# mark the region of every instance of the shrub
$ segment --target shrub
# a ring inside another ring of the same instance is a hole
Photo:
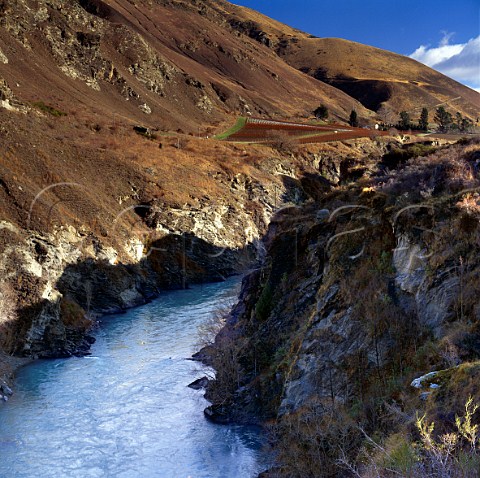
[[[358,116],[356,111],[354,110],[352,110],[350,114],[349,121],[350,126],[354,127],[358,127],[359,123],[358,122]]]
[[[83,331],[89,329],[92,324],[91,320],[87,316],[85,310],[79,305],[75,302],[66,299],[62,299],[60,305],[60,313],[61,319],[64,325],[69,328],[76,330]]]
[[[206,398],[216,405],[224,405],[232,402],[235,392],[239,387],[242,374],[242,369],[240,363],[242,346],[241,342],[237,341],[231,332],[224,331],[216,337],[214,346],[209,349],[209,361],[215,372],[215,380],[211,380],[208,384]]]
[[[298,144],[294,138],[283,132],[279,131],[275,131],[270,134],[269,141],[274,149],[275,149],[280,153],[290,154],[295,152],[298,148]]]
[[[435,422],[427,423],[425,415],[416,418],[416,427],[420,437],[418,449],[423,469],[434,476],[443,477],[459,477],[472,478],[476,477],[480,464],[480,446],[479,425],[473,423],[473,418],[479,407],[473,403],[473,398],[469,397],[465,405],[463,417],[456,416],[455,421],[456,430],[449,433],[444,433],[438,437],[434,436]]]
[[[256,316],[259,321],[265,321],[269,316],[271,312],[272,308],[273,294],[271,285],[268,282],[264,287],[255,307]]]
[[[473,418],[479,407],[473,404],[471,396],[465,404],[463,417],[456,416],[455,424],[456,430],[435,436],[435,422],[427,422],[425,415],[417,417],[415,421],[415,431],[418,435],[418,442],[412,442],[406,433],[398,433],[387,438],[384,444],[379,443],[362,429],[358,427],[364,437],[364,444],[362,450],[355,460],[349,459],[347,453],[343,452],[337,464],[359,478],[389,478],[395,476],[405,478],[424,477],[447,478],[477,478],[480,467],[480,454],[479,425],[473,423]],[[322,473],[316,473],[308,476],[330,476]]]
[[[403,476],[414,476],[415,468],[419,460],[418,452],[403,434],[396,434],[388,438],[385,448],[386,456],[383,460],[383,465],[385,468],[395,470]]]
[[[329,114],[328,108],[324,105],[323,104],[319,106],[319,107],[315,109],[314,113],[315,117],[321,120],[325,120],[328,118]]]
[[[215,310],[208,319],[199,326],[197,330],[197,341],[196,345],[199,349],[212,346],[215,344],[215,339],[226,324],[226,319],[230,312],[234,304],[226,303]]]
[[[278,467],[276,476],[283,477],[307,478],[314,477],[338,477],[341,470],[340,461],[347,462],[351,459],[360,442],[361,434],[351,418],[341,409],[329,410],[320,401],[314,402],[296,412],[283,416],[279,423],[272,426],[270,430],[276,442],[277,459]]]
[[[32,105],[43,112],[51,115],[55,117],[67,116],[67,113],[61,111],[55,108],[45,104],[43,101],[38,101],[40,102],[36,102],[32,103]]]

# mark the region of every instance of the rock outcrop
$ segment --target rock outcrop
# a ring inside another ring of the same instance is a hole
[[[266,258],[263,266],[245,279],[240,298],[209,357],[220,366],[227,349],[235,360],[236,367],[227,364],[238,376],[229,382],[227,373],[218,373],[217,382],[210,383],[207,394],[214,402],[208,410],[209,418],[221,422],[236,421],[256,423],[274,419],[280,469],[288,476],[296,475],[295,460],[304,464],[318,452],[322,458],[322,471],[312,463],[306,476],[339,476],[338,460],[356,460],[362,441],[360,429],[384,438],[407,429],[417,410],[422,409],[419,398],[427,399],[429,414],[445,413],[440,402],[442,385],[421,398],[410,387],[411,380],[425,373],[480,359],[479,351],[478,253],[479,213],[478,188],[480,177],[470,172],[479,147],[474,141],[471,145],[442,148],[431,156],[413,159],[395,171],[324,193],[322,198],[297,208],[285,209],[273,217],[265,240]],[[459,411],[466,399],[464,390],[457,399],[450,397],[448,405]],[[343,430],[333,437],[326,427]],[[480,389],[474,387],[475,399],[480,400]],[[404,418],[395,422],[394,409]],[[349,437],[349,446],[345,440],[344,431]]]

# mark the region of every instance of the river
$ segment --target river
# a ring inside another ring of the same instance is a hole
[[[184,478],[247,478],[256,476],[263,469],[262,436],[258,429],[240,426],[224,426],[211,423],[204,418],[203,409],[208,405],[201,392],[186,387],[189,383],[205,374],[203,366],[188,359],[196,349],[198,328],[219,306],[235,298],[239,285],[238,278],[222,283],[197,286],[190,289],[165,293],[152,303],[130,310],[126,314],[104,317],[101,322],[89,357],[38,361],[21,369],[17,375],[14,395],[6,404],[0,406],[0,478],[100,477],[131,478],[139,477]]]

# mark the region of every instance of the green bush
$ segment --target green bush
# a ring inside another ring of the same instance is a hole
[[[256,304],[255,311],[257,319],[261,321],[265,321],[269,316],[272,310],[273,298],[273,293],[271,285],[268,282],[264,287],[260,296]]]
[[[38,101],[40,102],[36,102],[32,103],[33,106],[42,111],[55,117],[59,117],[68,115],[67,114],[67,113],[60,111],[55,108],[45,104],[43,101]]]

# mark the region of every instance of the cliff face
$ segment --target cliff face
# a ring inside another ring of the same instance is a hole
[[[478,361],[480,357],[479,310],[478,294],[480,265],[478,258],[479,208],[478,200],[480,149],[477,143],[441,148],[426,158],[415,158],[390,173],[377,173],[348,186],[338,187],[301,207],[285,209],[273,216],[265,241],[267,254],[264,265],[245,279],[240,300],[218,338],[213,357],[225,357],[224,350],[232,350],[236,379],[228,382],[228,373],[219,373],[217,381],[210,384],[208,394],[216,403],[206,412],[214,419],[220,421],[237,420],[251,422],[273,420],[280,476],[344,476],[338,460],[355,464],[366,438],[361,430],[385,444],[394,434],[414,439],[415,412],[427,410],[430,418],[436,419],[439,429],[451,430],[456,412],[459,416],[470,393],[478,403],[480,392],[474,372],[465,378],[462,364]],[[447,379],[436,389],[417,390],[409,385],[413,379],[433,370],[446,370]]]
[[[222,279],[247,267],[257,256],[256,242],[264,231],[273,203],[273,186],[250,178],[250,193],[241,177],[225,175],[222,181],[231,192],[215,201],[200,197],[193,204],[180,206],[153,199],[143,202],[125,197],[126,203],[110,211],[104,204],[92,202],[92,207],[105,216],[105,222],[88,225],[82,213],[85,202],[71,197],[75,184],[60,184],[55,192],[47,191],[31,207],[32,214],[27,221],[37,225],[34,231],[11,221],[2,221],[0,230],[2,283],[9,284],[10,298],[17,310],[16,317],[2,323],[2,345],[7,352],[34,357],[67,355],[88,350],[88,343],[84,343],[84,334],[92,325],[91,320],[96,314],[118,312],[151,299],[162,289],[185,287],[192,283]],[[71,201],[65,209],[53,210],[69,197]]]

